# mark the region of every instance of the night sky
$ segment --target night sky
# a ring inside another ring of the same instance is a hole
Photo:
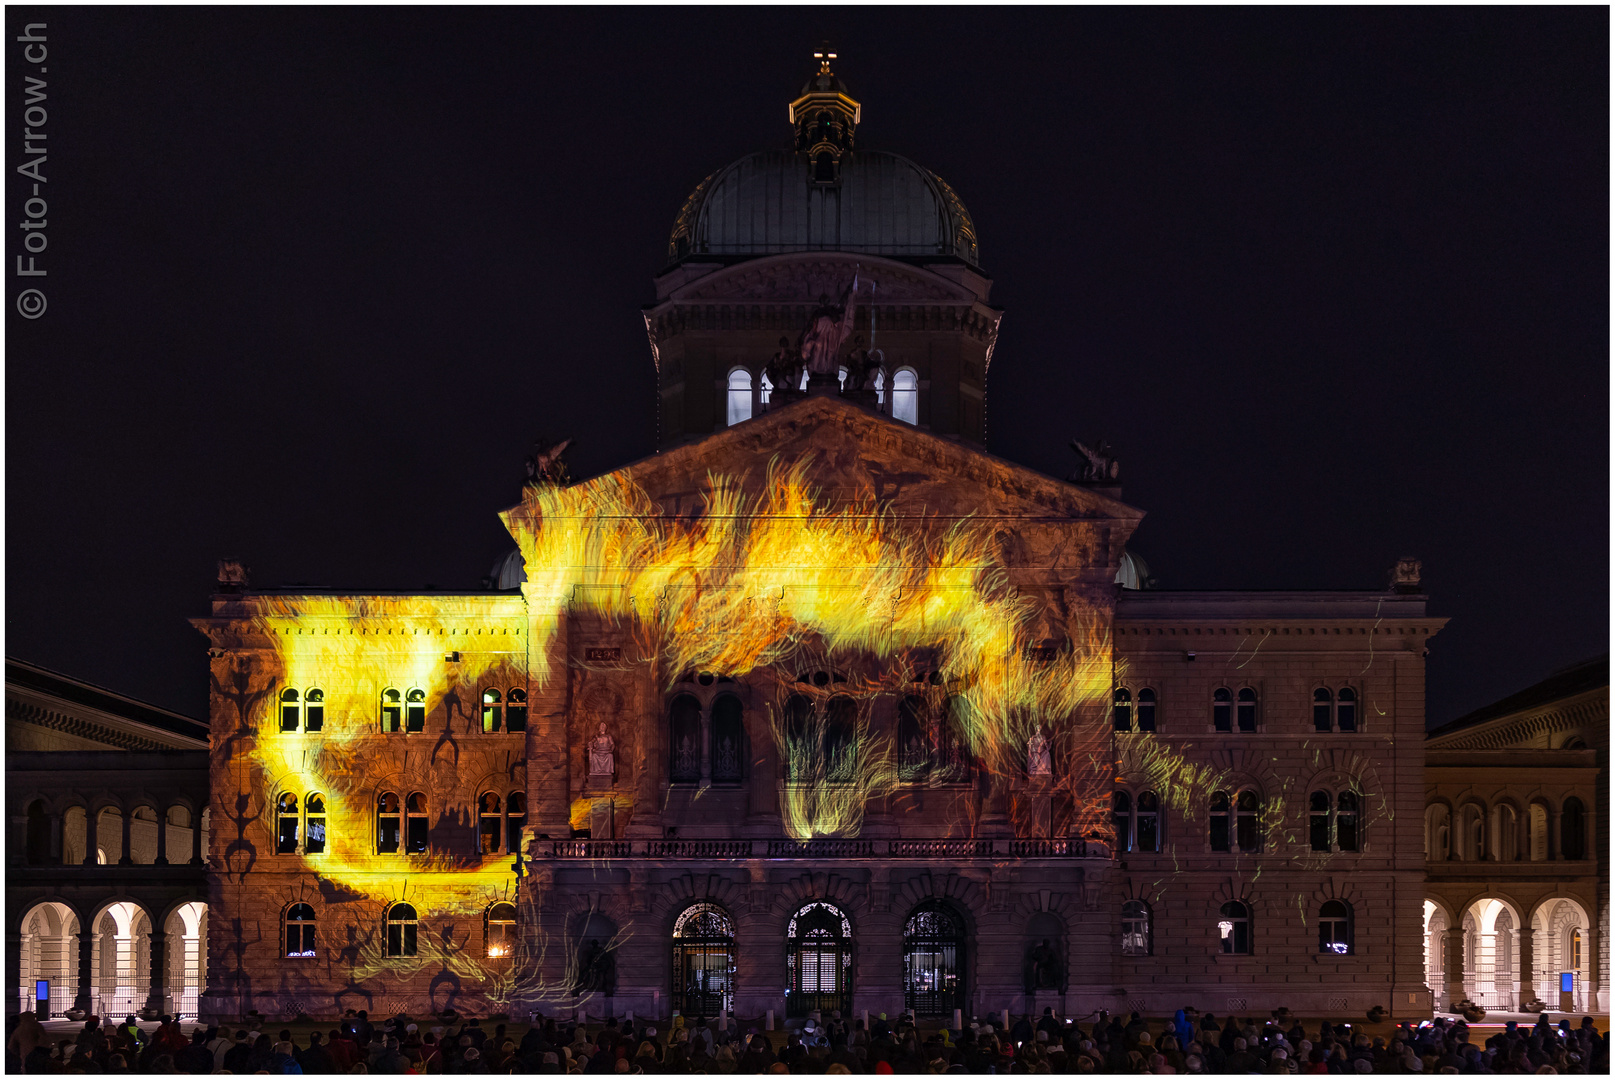
[[[367,590],[472,589],[511,545],[494,513],[518,500],[523,460],[536,436],[574,436],[573,475],[602,473],[653,452],[654,372],[641,320],[680,201],[704,176],[748,151],[789,145],[786,109],[826,37],[863,112],[859,147],[900,152],[946,177],[972,212],[1003,321],[988,393],[991,451],[1061,478],[1075,467],[1068,440],[1103,435],[1121,458],[1125,500],[1149,513],[1134,542],[1164,589],[1376,589],[1399,555],[1422,557],[1432,613],[1452,618],[1428,657],[1429,722],[1445,722],[1609,647],[1608,9],[660,10],[7,9],[7,164],[21,165],[22,24],[48,22],[47,278],[11,279],[8,314],[6,653],[199,717],[206,714],[206,642],[185,620],[206,613],[219,556],[240,556],[259,586],[304,583]],[[28,284],[48,294],[47,314],[27,322],[12,305]],[[19,222],[31,182],[9,171],[8,221]]]

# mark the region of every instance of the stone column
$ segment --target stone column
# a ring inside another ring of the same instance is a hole
[[[97,855],[99,844],[99,810],[93,807],[87,807],[86,814],[86,852],[83,861],[83,865],[88,866],[98,865]]]
[[[166,844],[167,820],[167,811],[164,809],[159,811],[159,819],[157,823],[157,835],[156,854],[153,865],[168,865]]]
[[[118,865],[133,865],[131,850],[132,810],[125,810],[122,814],[122,850]]]
[[[202,850],[202,817],[203,809],[199,809],[192,813],[192,853],[190,861],[192,865],[203,865]]]
[[[146,1008],[154,1009],[161,1013],[166,1011],[166,986],[168,974],[166,960],[166,932],[158,928],[150,933],[149,989]]]
[[[1514,932],[1518,935],[1519,975],[1519,993],[1516,999],[1516,1006],[1521,1007],[1535,996],[1534,970],[1535,966],[1534,947],[1534,936],[1528,925]]]
[[[5,1016],[10,1017],[19,1013],[24,1008],[22,994],[27,994],[30,1008],[32,1003],[32,985],[24,989],[21,985],[21,955],[23,943],[23,936],[19,929],[8,930],[6,940],[6,977],[9,990],[6,996]]]
[[[94,1012],[95,1004],[93,998],[94,970],[94,953],[95,935],[92,927],[83,930],[77,935],[79,942],[78,969],[77,975],[78,985],[74,1000],[74,1008],[83,1010],[87,1014]],[[92,844],[92,860],[94,848]]]
[[[1447,998],[1449,1008],[1465,997],[1464,981],[1464,935],[1461,928],[1452,928],[1445,932]]]

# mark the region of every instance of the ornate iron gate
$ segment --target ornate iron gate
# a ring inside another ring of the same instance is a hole
[[[905,1006],[919,1016],[951,1016],[952,1010],[965,1008],[964,950],[965,938],[963,924],[956,914],[938,902],[925,905],[913,913],[904,928],[904,972]]]
[[[733,1008],[734,978],[734,930],[732,920],[722,908],[708,903],[699,903],[685,910],[676,921],[673,933],[672,1002],[683,1016],[702,1018],[716,1016]]]
[[[838,1009],[846,1013],[851,1011],[852,939],[850,921],[840,909],[826,902],[816,901],[799,909],[786,928],[790,985],[787,994],[787,1017],[800,1017],[816,1011],[827,1013]]]

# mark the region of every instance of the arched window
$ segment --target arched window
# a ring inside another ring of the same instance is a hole
[[[50,861],[50,821],[42,801],[36,800],[28,805],[26,827],[26,860],[28,865],[44,865]]]
[[[514,905],[502,902],[491,905],[486,914],[486,955],[490,958],[499,958],[512,956],[515,950],[517,913]]]
[[[406,694],[406,720],[405,727],[407,732],[419,732],[424,731],[426,710],[426,697],[424,689],[412,688]]]
[[[1314,692],[1313,717],[1316,732],[1331,732],[1333,728],[1333,695],[1329,689],[1319,687]]]
[[[787,779],[796,782],[812,779],[817,749],[812,745],[813,725],[813,702],[807,696],[793,694],[787,701],[784,708],[785,766]]]
[[[310,732],[317,732],[323,730],[324,698],[323,690],[319,688],[312,688],[307,691],[305,700],[304,729]]]
[[[499,689],[490,688],[483,690],[481,709],[482,728],[485,733],[495,733],[500,731],[502,726],[502,716],[501,695]]]
[[[1347,790],[1340,792],[1337,798],[1336,837],[1336,846],[1340,852],[1356,852],[1360,850],[1359,822],[1359,796],[1354,792]]]
[[[964,1008],[965,994],[964,965],[965,953],[965,925],[957,914],[940,901],[932,901],[921,906],[910,915],[904,929],[905,1006],[919,1017],[951,1017],[953,1010]]]
[[[1344,687],[1339,689],[1336,698],[1336,721],[1339,732],[1353,732],[1357,731],[1356,716],[1356,695],[1353,689]]]
[[[740,699],[732,694],[722,694],[715,698],[711,706],[711,776],[714,783],[735,784],[743,780],[744,740],[743,711]]]
[[[1137,704],[1137,727],[1139,732],[1146,733],[1154,733],[1156,729],[1156,714],[1157,700],[1156,693],[1151,687],[1139,690]]]
[[[743,368],[736,368],[729,373],[727,395],[727,425],[731,426],[750,419],[752,415],[752,378],[750,372]]]
[[[838,906],[816,900],[800,908],[788,923],[786,936],[788,952],[789,986],[787,993],[787,1015],[793,1017],[805,1016],[815,1010],[826,1013],[839,1009],[845,1012],[851,1008],[852,940],[850,921]]]
[[[940,728],[940,741],[935,753],[933,775],[938,782],[946,784],[968,783],[970,779],[971,757],[967,721],[969,702],[962,696],[951,696],[946,700]]]
[[[281,706],[281,730],[285,732],[293,732],[299,729],[301,720],[299,700],[300,696],[298,690],[289,688],[282,691],[280,696]]]
[[[1116,839],[1116,848],[1118,852],[1129,852],[1133,850],[1132,803],[1130,794],[1125,791],[1114,791],[1112,799],[1112,813]]]
[[[399,691],[391,688],[382,690],[381,701],[381,727],[383,732],[390,733],[396,733],[402,731],[403,726],[402,721],[403,712],[402,697]]]
[[[406,819],[405,852],[411,854],[424,854],[427,850],[428,826],[426,796],[422,793],[416,791],[408,796],[406,804]]]
[[[1492,841],[1494,858],[1503,861],[1517,861],[1519,857],[1519,821],[1517,812],[1511,803],[1501,802],[1493,806],[1493,816]]]
[[[418,925],[416,911],[410,904],[398,903],[390,906],[386,913],[386,948],[388,957],[412,957],[417,955],[417,939]]]
[[[304,838],[304,854],[323,854],[326,849],[326,811],[323,796],[319,794],[309,794],[305,800],[306,824]]]
[[[1246,853],[1258,852],[1261,848],[1261,834],[1260,823],[1261,801],[1254,791],[1246,790],[1239,793],[1236,802],[1236,841],[1240,851]]]
[[[1129,956],[1152,956],[1153,948],[1152,913],[1148,904],[1140,900],[1133,900],[1125,902],[1122,909],[1122,954]]]
[[[524,732],[527,719],[527,699],[526,690],[519,688],[511,688],[507,695],[506,722],[506,731],[513,733]]]
[[[314,957],[316,953],[316,916],[313,908],[304,902],[291,905],[286,911],[285,920],[285,957]]]
[[[482,855],[498,854],[500,850],[501,837],[503,830],[501,797],[495,792],[484,792],[479,799],[479,850]]]
[[[1251,922],[1249,907],[1241,901],[1231,901],[1221,906],[1218,927],[1221,944],[1221,950],[1224,954],[1241,955],[1249,955],[1252,951]]]
[[[1219,687],[1213,691],[1213,715],[1214,727],[1217,732],[1232,732],[1232,694],[1228,689]]]
[[[894,419],[914,425],[918,424],[918,377],[912,368],[902,367],[895,372],[892,379],[891,414]]]
[[[1561,815],[1561,857],[1568,860],[1580,860],[1586,858],[1586,840],[1585,813],[1583,805],[1579,798],[1573,796],[1566,799],[1563,805]]]
[[[297,795],[286,793],[281,795],[277,801],[277,834],[276,851],[280,854],[296,853],[298,844],[299,802]]]
[[[1446,860],[1450,857],[1450,813],[1444,804],[1432,804],[1426,808],[1426,858],[1431,861]]]
[[[509,853],[518,855],[522,854],[522,832],[526,823],[526,794],[518,791],[509,793],[506,803],[507,816],[506,821],[506,849]]]
[[[856,703],[849,697],[839,696],[831,699],[826,709],[824,748],[825,777],[831,783],[851,783],[856,776]]]
[[[1529,857],[1531,861],[1542,861],[1548,859],[1548,815],[1546,807],[1540,803],[1532,803],[1528,809],[1529,837]]]
[[[1113,727],[1116,732],[1132,732],[1132,697],[1130,691],[1124,687],[1119,687],[1114,690],[1113,701]]]
[[[923,698],[908,695],[899,705],[898,742],[899,780],[907,782],[924,782],[927,778],[931,767],[932,753],[929,716],[929,710]]]
[[[402,816],[400,799],[395,792],[383,792],[378,795],[377,808],[377,851],[381,854],[397,854],[400,848]]]
[[[1159,852],[1161,839],[1159,805],[1159,799],[1154,792],[1144,792],[1137,797],[1137,817],[1135,831],[1135,841],[1136,849],[1141,852]]]
[[[1333,953],[1345,955],[1353,953],[1351,928],[1352,918],[1351,908],[1343,900],[1329,900],[1321,906],[1319,918],[1319,953]]]
[[[1226,852],[1230,850],[1231,832],[1231,813],[1232,809],[1230,797],[1227,792],[1215,792],[1211,797],[1209,818],[1211,850],[1218,852]]]
[[[670,714],[669,748],[670,754],[670,780],[674,783],[698,783],[701,778],[701,754],[702,748],[700,703],[694,696],[681,695],[672,702]]]
[[[1313,791],[1310,796],[1310,849],[1316,852],[1327,852],[1331,850],[1330,831],[1330,818],[1332,803],[1329,793],[1324,791]]]
[[[735,957],[734,922],[723,908],[711,903],[697,903],[685,909],[675,921],[672,937],[673,961],[673,1005],[685,1017],[709,1017],[726,1012],[733,1007]]]
[[[1237,696],[1237,708],[1238,730],[1243,733],[1254,733],[1257,729],[1257,697],[1254,690],[1247,687],[1240,690]]]
[[[1569,957],[1569,967],[1579,973],[1582,963],[1583,939],[1581,929],[1577,928],[1572,931],[1570,942]]]

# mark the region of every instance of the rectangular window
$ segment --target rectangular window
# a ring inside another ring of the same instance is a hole
[[[1357,826],[1355,813],[1341,813],[1337,818],[1338,845],[1341,851],[1354,852],[1358,850]]]
[[[1219,732],[1232,732],[1232,705],[1227,702],[1219,702],[1214,705],[1214,722],[1215,730]]]
[[[1337,704],[1337,719],[1340,732],[1355,732],[1356,728],[1355,719],[1355,700],[1345,700],[1345,694],[1343,691],[1342,698]]]
[[[1238,705],[1238,721],[1240,733],[1253,733],[1257,730],[1256,717],[1256,704],[1252,701],[1241,701]]]
[[[310,854],[319,854],[325,852],[326,837],[325,818],[321,816],[309,816],[307,820],[305,851]]]
[[[383,816],[378,821],[378,852],[382,854],[392,854],[399,852],[399,819],[395,816]]]
[[[388,923],[388,954],[394,956],[415,956],[417,951],[417,923]]]
[[[295,853],[297,849],[297,830],[298,818],[293,815],[286,815],[279,818],[279,828],[277,840],[277,854]]]
[[[1230,842],[1228,818],[1226,814],[1214,814],[1210,821],[1210,834],[1212,851],[1227,852],[1230,848]]]
[[[1257,817],[1254,813],[1239,813],[1237,824],[1237,838],[1240,851],[1248,853],[1258,851],[1260,846]]]
[[[1154,852],[1159,850],[1157,831],[1157,815],[1140,813],[1138,820],[1137,828],[1138,834],[1138,850],[1145,852]]]
[[[525,731],[527,716],[527,706],[524,699],[518,700],[513,690],[506,711],[506,728],[508,732],[516,733]]]
[[[428,823],[426,817],[410,817],[408,820],[406,853],[415,854],[422,854],[427,851]]]
[[[483,816],[481,820],[480,845],[480,851],[482,855],[499,854],[501,818],[497,816]]]
[[[1312,851],[1319,852],[1326,852],[1330,851],[1329,826],[1329,816],[1327,811],[1321,813],[1312,813],[1310,819],[1310,846]]]
[[[1326,701],[1319,701],[1314,703],[1314,723],[1316,732],[1325,733],[1332,731],[1330,711],[1330,704]]]
[[[311,694],[311,699],[305,708],[305,730],[312,732],[322,731],[323,727],[323,703],[314,701]]]

